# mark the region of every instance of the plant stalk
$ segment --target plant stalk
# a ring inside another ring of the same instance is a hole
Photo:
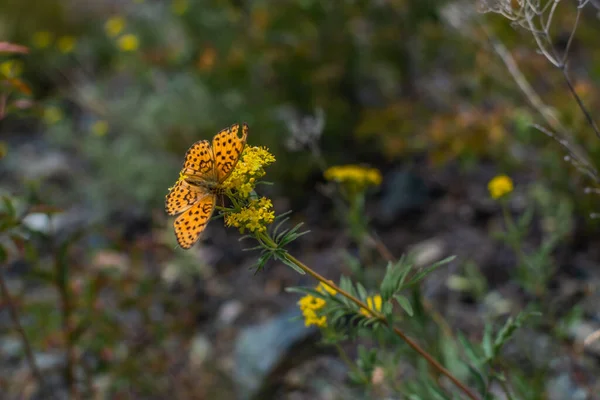
[[[444,375],[459,389],[472,400],[479,400],[476,394],[471,391],[468,387],[461,382],[448,370],[444,367],[428,353],[414,341],[402,332],[399,328],[391,326],[383,314],[370,309],[367,304],[339,287],[334,282],[330,281],[310,268],[290,254],[286,252],[284,256],[286,260],[297,266],[306,273],[324,284],[329,286],[361,308],[369,311],[373,317],[378,319],[379,321],[393,330],[395,334],[403,340],[414,350],[421,356],[435,369],[440,373]],[[267,245],[273,248],[277,248],[277,244],[268,235],[264,235],[263,240]]]

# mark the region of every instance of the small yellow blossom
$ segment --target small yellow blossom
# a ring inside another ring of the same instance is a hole
[[[174,13],[178,15],[182,15],[187,11],[189,4],[188,5],[188,0],[172,0],[171,8],[173,12]]]
[[[43,117],[44,121],[49,125],[52,125],[57,123],[63,119],[63,113],[61,109],[55,106],[49,106],[44,110]]]
[[[52,33],[51,33],[47,31],[41,31],[34,33],[32,40],[33,45],[36,47],[41,49],[46,48],[51,44],[53,37]]]
[[[321,298],[313,296],[309,294],[302,297],[297,303],[305,319],[305,326],[315,325],[319,327],[323,327],[327,326],[327,320],[326,316],[318,314],[318,311],[325,307],[326,301]],[[321,293],[325,290],[334,296],[337,292],[327,285],[320,283],[315,289]]]
[[[369,186],[379,186],[382,181],[382,177],[380,171],[374,168],[368,168],[356,165],[344,165],[342,166],[333,166],[326,170],[324,174],[325,179],[342,183],[361,188]]]
[[[23,65],[21,61],[17,60],[8,60],[0,63],[0,75],[6,78],[15,78],[21,75],[23,69]]]
[[[94,122],[91,127],[91,132],[96,136],[100,136],[98,137],[104,136],[107,134],[109,127],[108,123],[104,120],[99,120],[95,122]]]
[[[125,35],[124,35],[118,39],[118,46],[122,51],[126,52],[130,52],[135,51],[139,48],[139,42],[138,37],[132,34],[127,34]]]
[[[117,36],[124,30],[126,23],[124,18],[119,16],[115,16],[110,18],[105,22],[104,27],[105,31],[109,37],[113,37]]]
[[[367,305],[369,309],[370,310],[378,312],[381,312],[382,308],[382,298],[380,295],[376,295],[371,297],[367,297]],[[372,314],[366,309],[361,307],[360,312],[360,313],[367,317],[372,317]]]
[[[276,161],[275,158],[265,147],[247,146],[244,150],[232,173],[222,185],[223,189],[234,189],[243,197],[247,198],[254,189],[258,179],[265,175],[264,167]]]
[[[337,293],[337,291],[330,286],[322,283],[323,282],[320,282],[316,289],[319,292],[325,294],[323,293],[328,292],[330,295],[335,296]],[[330,282],[333,284],[333,282],[329,281]]]
[[[257,200],[251,200],[247,206],[240,211],[235,213],[230,213],[225,215],[225,222],[226,226],[233,226],[239,229],[242,234],[246,229],[253,233],[257,233],[266,231],[266,226],[270,224],[274,221],[275,217],[271,200],[264,197]]]
[[[505,175],[498,175],[491,180],[488,184],[488,189],[492,198],[494,199],[498,199],[512,192],[514,187],[511,178]]]
[[[298,304],[301,310],[309,309],[313,310],[317,310],[322,308],[325,304],[326,302],[323,298],[315,297],[310,295],[306,295],[299,300],[297,304]]]
[[[72,36],[63,36],[58,39],[57,44],[58,50],[64,54],[72,53],[75,48],[76,44],[76,38]]]

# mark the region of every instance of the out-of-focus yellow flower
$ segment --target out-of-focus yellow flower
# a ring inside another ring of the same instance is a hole
[[[382,297],[379,295],[375,295],[371,297],[367,297],[367,303],[368,309],[372,311],[381,312],[382,308]],[[372,317],[372,314],[366,309],[361,307],[360,312],[360,313],[367,317]]]
[[[324,174],[325,179],[355,186],[362,188],[369,186],[377,186],[381,184],[382,178],[380,171],[374,168],[368,168],[356,165],[344,165],[342,166],[333,166],[326,170]]]
[[[316,289],[319,292],[324,294],[326,292],[333,296],[337,295],[337,291],[330,286],[320,282]]]
[[[264,167],[276,161],[275,158],[265,147],[250,146],[246,146],[239,160],[231,174],[228,178],[221,186],[225,189],[235,189],[242,197],[248,197],[253,190],[259,178],[265,175]]]
[[[99,137],[104,136],[107,134],[109,127],[108,123],[104,120],[98,120],[92,124],[91,129],[92,134]]]
[[[47,31],[38,31],[40,32],[35,32],[32,39],[33,46],[41,49],[46,48],[51,44],[53,37],[52,33],[51,33]]]
[[[319,327],[323,327],[327,326],[327,319],[325,315],[319,315],[318,311],[325,307],[326,303],[324,299],[310,295],[304,295],[297,303],[305,319],[305,326],[315,325]],[[323,289],[333,295],[337,294],[335,290],[327,285],[320,283],[315,289],[323,294]]]
[[[211,70],[215,63],[217,58],[217,54],[216,50],[212,47],[206,47],[200,55],[197,62],[197,66],[200,70],[205,71]]]
[[[315,297],[310,295],[306,295],[299,300],[297,304],[298,304],[301,310],[308,309],[306,308],[313,310],[317,310],[323,307],[326,303],[327,302],[323,299],[318,297]]]
[[[15,78],[21,75],[23,69],[23,65],[21,61],[17,60],[8,60],[0,63],[0,76],[7,78]]]
[[[119,38],[117,43],[121,51],[128,52],[132,52],[137,50],[139,46],[139,42],[138,37],[132,34],[126,34]]]
[[[488,189],[492,198],[494,199],[498,199],[512,192],[514,188],[512,180],[508,176],[504,175],[498,175],[491,180],[488,184]]]
[[[48,125],[52,125],[57,123],[61,121],[64,117],[63,113],[61,109],[55,106],[50,106],[46,108],[45,109],[43,115],[43,119]]]
[[[70,53],[75,49],[76,45],[76,38],[72,36],[63,36],[58,39],[57,44],[58,49],[61,53],[66,54]]]
[[[174,13],[178,15],[183,15],[188,9],[189,5],[188,0],[172,0],[171,8],[173,12]]]
[[[125,28],[126,22],[124,18],[120,16],[115,16],[108,19],[105,23],[104,28],[107,35],[111,37],[115,37],[119,35]]]
[[[266,226],[272,223],[275,217],[271,200],[264,197],[257,200],[251,200],[247,206],[240,211],[235,213],[230,213],[225,215],[225,222],[226,226],[233,226],[239,229],[242,234],[247,230],[253,233],[257,233],[266,231]]]

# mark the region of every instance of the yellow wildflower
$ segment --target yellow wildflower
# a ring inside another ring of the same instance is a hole
[[[228,178],[221,186],[225,189],[234,189],[243,197],[247,198],[254,189],[257,179],[265,175],[264,167],[276,161],[275,158],[265,147],[247,146],[244,150],[236,166],[231,174]]]
[[[75,48],[76,44],[76,38],[72,36],[63,36],[58,39],[57,44],[59,51],[65,54],[71,53]]]
[[[230,213],[225,215],[225,222],[226,226],[233,226],[239,229],[242,234],[246,229],[253,233],[257,233],[266,231],[266,226],[272,223],[275,217],[271,200],[264,197],[257,200],[251,200],[247,206],[240,211],[235,213]]]
[[[109,37],[113,37],[117,36],[124,30],[126,23],[124,18],[119,16],[115,16],[110,18],[105,22],[104,27],[105,31]]]
[[[118,39],[118,46],[121,50],[125,52],[129,52],[137,50],[139,46],[139,42],[138,37],[132,34],[127,34],[122,36],[122,37]]]
[[[505,175],[498,175],[491,180],[488,184],[488,189],[492,198],[494,199],[498,199],[512,192],[514,187],[511,178]]]
[[[372,311],[381,312],[382,308],[382,297],[379,295],[371,296],[366,298],[368,308]],[[372,317],[372,316],[371,312],[364,308],[360,308],[360,313],[367,317]]]
[[[53,37],[52,33],[51,33],[47,31],[40,31],[35,33],[34,34],[32,40],[34,46],[41,49],[46,48],[51,44]]]
[[[305,321],[305,326],[307,327],[311,325],[315,325],[319,327],[323,327],[327,326],[327,320],[326,316],[318,316],[317,312],[311,309],[306,309],[302,311]]]
[[[298,304],[301,310],[309,309],[313,310],[317,310],[322,308],[325,304],[326,302],[323,298],[315,297],[310,295],[306,295],[299,300],[297,304]]]
[[[182,15],[187,11],[188,7],[188,0],[173,0],[171,6],[172,12],[178,15]]]
[[[380,171],[374,168],[368,168],[356,165],[345,165],[341,166],[333,166],[326,170],[324,174],[325,179],[363,188],[369,186],[379,186],[382,181],[382,177]]]
[[[22,72],[23,66],[22,62],[18,60],[8,60],[0,63],[0,75],[7,78],[15,78],[19,76]]]
[[[337,291],[330,286],[322,283],[323,282],[320,282],[316,289],[319,292],[325,294],[323,293],[328,292],[330,295],[335,296],[337,293]]]
[[[317,312],[326,306],[326,301],[322,298],[313,296],[309,294],[302,297],[297,303],[305,319],[305,326],[315,325],[319,327],[325,327],[327,324],[327,319],[325,315],[320,316]],[[315,289],[323,294],[323,289],[335,296],[336,292],[332,288],[321,283]]]
[[[52,125],[57,123],[63,119],[63,113],[61,109],[55,106],[49,106],[44,110],[43,117],[44,121],[49,125]]]
[[[98,137],[104,136],[107,134],[109,127],[108,123],[104,120],[99,120],[95,122],[94,122],[91,127],[91,132],[96,136],[100,136]]]

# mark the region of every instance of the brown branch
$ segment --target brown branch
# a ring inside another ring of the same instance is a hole
[[[406,335],[398,328],[391,325],[384,315],[376,311],[370,309],[364,302],[342,289],[313,270],[288,253],[284,254],[288,261],[292,263],[317,280],[329,286],[361,308],[367,310],[375,318],[388,327],[407,344],[430,364],[433,368],[446,377],[460,390],[468,397],[472,400],[478,400],[479,397],[436,360],[417,343]],[[262,240],[269,246],[276,248],[277,244],[269,237],[263,237]]]
[[[20,337],[23,345],[27,362],[33,374],[39,383],[42,393],[46,387],[44,378],[36,363],[32,348],[25,331],[20,322],[20,321],[17,309],[11,297],[2,271],[0,271],[0,291],[5,303],[6,303],[9,313],[10,318]]]

